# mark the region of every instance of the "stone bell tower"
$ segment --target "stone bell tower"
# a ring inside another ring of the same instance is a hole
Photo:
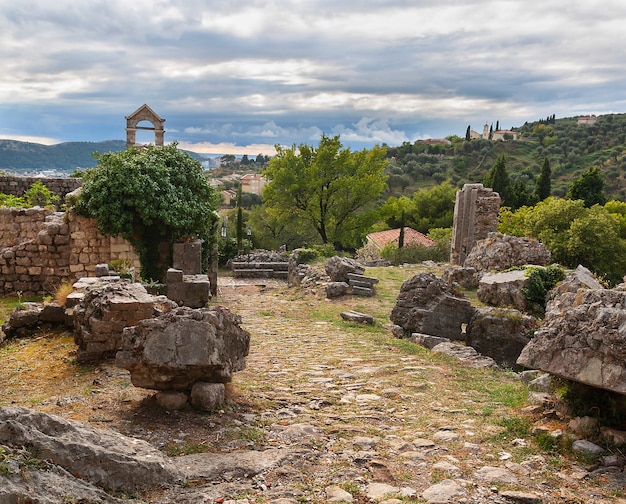
[[[149,130],[155,132],[155,146],[164,146],[164,124],[165,120],[159,116],[146,104],[144,104],[126,118],[127,122],[126,131],[127,136],[126,143],[127,148],[136,145],[136,130]],[[153,127],[136,126],[143,121],[147,121],[151,123]]]

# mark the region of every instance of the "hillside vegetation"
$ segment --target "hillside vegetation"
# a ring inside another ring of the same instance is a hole
[[[465,183],[481,182],[500,155],[505,155],[506,166],[513,182],[520,181],[529,185],[531,192],[544,160],[548,158],[552,171],[552,195],[565,196],[569,185],[584,172],[590,168],[597,167],[604,176],[606,197],[622,200],[626,199],[626,180],[624,176],[626,140],[626,113],[598,116],[596,125],[577,125],[577,117],[531,122],[527,123],[517,129],[520,138],[516,141],[493,141],[480,139],[468,141],[457,136],[448,137],[452,145],[430,144],[418,141],[412,144],[407,142],[397,147],[388,147],[388,156],[391,162],[388,168],[390,192],[395,193],[412,192],[418,188],[432,186],[449,179],[454,186],[460,187]]]

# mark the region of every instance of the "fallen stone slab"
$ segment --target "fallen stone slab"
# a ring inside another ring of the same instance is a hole
[[[166,456],[146,442],[138,439],[127,437],[112,431],[90,427],[75,421],[21,407],[0,407],[0,443],[12,446],[28,446],[33,448],[39,459],[46,460],[66,470],[73,475],[92,484],[108,489],[134,491],[172,483],[181,479],[181,472]]]
[[[349,281],[360,282],[370,285],[379,283],[379,279],[377,278],[363,275],[354,273],[348,273],[348,279]]]
[[[340,316],[341,316],[343,320],[360,323],[371,325],[375,324],[374,323],[374,317],[370,315],[354,311],[349,311],[345,312],[341,312]]]
[[[347,294],[350,287],[348,283],[344,282],[329,282],[325,288],[326,293],[326,297],[330,299],[334,299],[342,296]]]
[[[413,333],[410,339],[415,343],[426,348],[431,349],[437,345],[441,343],[447,343],[451,341],[449,339],[420,333]]]
[[[445,342],[439,344],[432,348],[432,351],[436,353],[443,353],[456,358],[476,368],[486,368],[497,367],[497,363],[490,357],[480,355],[474,348],[449,342]]]
[[[373,296],[375,292],[373,287],[363,287],[354,285],[353,287],[352,285],[352,294],[356,295],[369,297]]]

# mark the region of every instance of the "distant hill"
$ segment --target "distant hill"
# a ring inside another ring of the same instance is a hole
[[[94,167],[97,163],[92,154],[95,152],[99,153],[123,151],[126,147],[126,142],[121,140],[113,140],[97,142],[68,142],[52,145],[48,145],[12,140],[0,140],[0,171],[16,173],[28,173],[52,170],[70,175],[76,170]],[[194,159],[205,161],[206,157],[187,151]]]
[[[532,190],[545,158],[550,162],[552,174],[552,195],[564,196],[573,180],[589,168],[597,167],[604,176],[606,196],[626,201],[626,114],[609,114],[597,116],[595,124],[578,124],[578,117],[557,119],[553,117],[523,124],[515,129],[519,136],[517,141],[495,141],[480,139],[468,141],[457,136],[447,137],[452,143],[408,142],[396,147],[388,147],[389,164],[387,170],[390,193],[409,194],[422,187],[429,187],[449,179],[455,187],[461,187],[465,183],[481,182],[500,154],[505,156],[507,170],[512,180],[525,184]],[[482,125],[472,129],[482,131]]]

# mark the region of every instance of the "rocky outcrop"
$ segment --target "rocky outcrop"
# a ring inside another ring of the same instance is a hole
[[[441,279],[430,273],[420,273],[402,284],[399,295],[390,317],[393,323],[403,328],[406,334],[417,333],[422,333],[454,340],[464,340],[463,326],[469,323],[474,311],[470,301],[460,292]]]
[[[467,328],[467,338],[466,343],[481,354],[493,358],[501,366],[509,368],[516,368],[516,362],[522,350],[530,340],[531,332],[538,328],[538,320],[517,310],[488,307],[477,308]]]
[[[130,492],[173,483],[181,478],[182,472],[164,455],[146,442],[103,429],[96,429],[74,421],[20,407],[1,407],[0,412],[0,443],[15,446],[28,446],[39,459],[61,467],[80,480],[108,489]]]
[[[48,303],[32,303],[28,302],[15,309],[10,315],[8,319],[2,326],[2,333],[0,333],[0,343],[5,339],[9,339],[29,337],[36,331],[44,331],[60,325],[64,325],[66,320],[65,315],[65,308],[54,302]]]
[[[442,279],[451,285],[457,284],[463,288],[468,289],[475,288],[477,284],[476,271],[474,268],[466,268],[459,266],[450,265],[445,268],[442,274]]]
[[[591,271],[580,264],[574,271],[569,273],[566,278],[551,290],[549,294],[549,298],[554,298],[566,292],[577,292],[579,288],[590,289],[602,289],[604,288],[597,280]]]
[[[526,309],[527,301],[523,291],[529,280],[524,270],[512,270],[504,272],[489,272],[483,274],[478,285],[477,297],[482,302],[489,305],[499,307],[511,307],[522,311]]]
[[[116,354],[116,365],[130,371],[132,383],[136,386],[148,389],[190,391],[195,382],[226,383],[231,381],[233,373],[245,369],[245,358],[249,352],[250,334],[240,327],[241,318],[222,306],[208,309],[194,309],[183,307],[162,314],[158,317],[139,321],[135,326],[124,329],[122,349]]]
[[[365,269],[363,266],[353,259],[336,256],[329,258],[325,268],[325,269],[332,282],[344,282],[349,283],[349,274],[363,275]]]
[[[463,267],[474,269],[481,272],[492,271],[502,271],[526,265],[539,265],[544,266],[550,263],[551,254],[542,243],[534,239],[504,235],[497,233],[489,233],[486,239],[478,241],[474,246],[463,263]]]
[[[519,356],[517,363],[528,368],[541,370],[560,377],[626,395],[626,347],[625,343],[626,311],[626,292],[606,289],[580,289],[576,292],[565,292],[548,302],[545,317],[540,328]]]

